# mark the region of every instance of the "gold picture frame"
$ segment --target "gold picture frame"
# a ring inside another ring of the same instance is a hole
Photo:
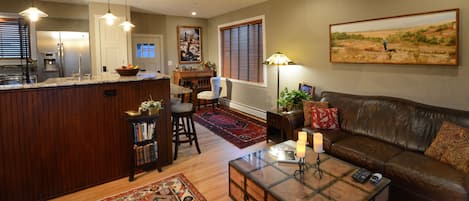
[[[459,9],[451,9],[436,11],[381,18],[342,23],[335,24],[331,24],[329,29],[330,37],[330,63],[337,63],[387,64],[414,64],[437,65],[453,65],[457,66],[459,63]]]
[[[178,55],[179,63],[182,64],[200,63],[203,61],[202,56],[202,28],[195,26],[178,26],[177,29],[178,51]]]

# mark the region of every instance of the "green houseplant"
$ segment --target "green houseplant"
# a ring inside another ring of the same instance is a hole
[[[311,95],[310,95],[303,91],[299,90],[289,90],[285,87],[280,93],[280,97],[278,101],[279,105],[280,106],[281,106],[284,111],[289,111],[293,110],[302,109],[302,100],[310,100],[312,99]]]

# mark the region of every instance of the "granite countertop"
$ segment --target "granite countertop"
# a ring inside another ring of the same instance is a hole
[[[108,83],[129,82],[145,80],[170,79],[169,75],[157,73],[143,73],[141,72],[135,76],[120,76],[117,74],[94,76],[90,78],[88,77],[84,77],[80,79],[77,77],[68,77],[50,78],[44,81],[44,82],[28,84],[3,85],[0,85],[0,90],[26,89],[36,88],[55,87],[65,86],[82,85],[86,85]]]

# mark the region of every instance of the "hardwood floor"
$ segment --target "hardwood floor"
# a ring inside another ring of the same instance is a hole
[[[230,199],[228,196],[228,161],[236,158],[256,150],[267,147],[273,144],[271,141],[268,145],[265,141],[246,148],[240,149],[216,135],[204,127],[196,123],[196,129],[202,153],[199,155],[194,145],[185,144],[181,145],[178,155],[178,159],[171,165],[163,167],[163,171],[159,172],[156,170],[139,174],[135,176],[135,181],[129,182],[127,177],[97,186],[56,198],[55,201],[64,200],[72,200],[76,201],[85,200],[95,200],[123,192],[164,178],[179,173],[183,173],[209,201],[221,200],[225,201]]]

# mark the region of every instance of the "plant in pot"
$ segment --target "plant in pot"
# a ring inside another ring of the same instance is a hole
[[[284,88],[280,93],[280,97],[278,101],[279,106],[281,106],[283,111],[289,111],[302,109],[303,105],[301,100],[311,100],[312,98],[310,95],[303,91],[299,90],[288,90],[288,88]]]

